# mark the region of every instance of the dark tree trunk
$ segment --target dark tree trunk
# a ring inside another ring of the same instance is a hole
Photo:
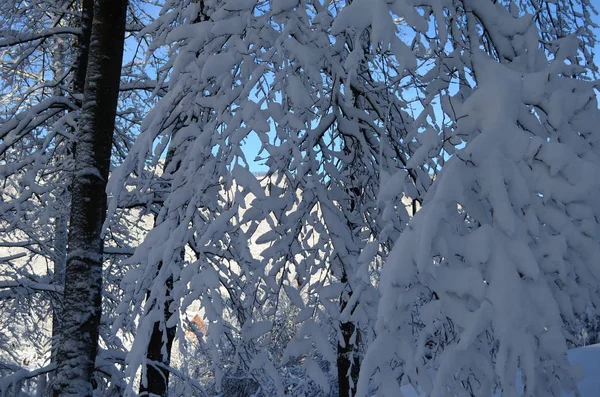
[[[62,201],[67,198],[67,191],[60,193],[59,200],[59,214],[56,219],[55,224],[53,247],[53,276],[52,281],[54,285],[64,287],[64,277],[66,265],[66,257],[68,225],[68,205]],[[62,296],[53,296],[51,300],[52,310],[52,327],[51,350],[51,362],[55,364],[59,341],[61,325],[61,316],[63,301]],[[44,396],[51,396],[53,391],[48,388],[42,392]],[[49,376],[51,383],[55,373],[50,373]]]
[[[95,0],[83,102],[80,116],[75,157],[75,169],[71,195],[71,205],[64,296],[59,343],[57,351],[57,366],[54,393],[55,397],[92,395],[92,375],[98,350],[98,339],[101,310],[103,244],[101,233],[106,214],[107,199],[105,190],[109,172],[111,150],[117,103],[123,51],[127,0]]]
[[[350,318],[348,321],[339,323],[339,328],[341,332],[341,340],[338,338],[337,355],[338,379],[339,397],[354,397],[356,393],[356,388],[358,381],[361,363],[359,351],[361,342],[361,337],[360,330]],[[353,162],[348,165],[349,169],[349,184],[347,188],[347,192],[350,198],[349,202],[347,222],[348,230],[351,231],[352,239],[360,245],[361,239],[359,232],[360,226],[353,221],[354,217],[361,212],[359,204],[362,191],[356,180],[353,168],[357,167]],[[340,282],[345,285],[345,290],[340,297],[340,313],[345,311],[353,293],[351,284],[348,278],[348,270],[344,263],[342,266],[342,275]],[[350,140],[346,140],[344,150],[346,155],[356,157],[360,155],[353,146]],[[351,309],[351,314],[353,314],[356,307],[356,302]],[[358,258],[360,252],[354,252],[354,257]],[[358,101],[358,93],[355,91],[355,100]],[[358,102],[354,103],[358,108]]]
[[[73,66],[73,76],[71,86],[71,93],[79,107],[81,107],[81,98],[84,92],[85,78],[89,52],[89,43],[91,34],[93,11],[93,0],[82,0],[79,10],[72,10],[81,14],[80,18],[71,18],[70,25],[75,26],[80,26],[82,31],[77,40],[75,62]],[[68,190],[72,181],[72,172],[67,172],[64,177],[69,179],[65,183],[65,189],[58,197],[58,215],[55,222],[55,229],[53,243],[53,284],[64,288],[64,284],[67,254],[68,224],[70,209],[70,194]],[[51,362],[55,364],[60,335],[61,325],[61,314],[63,302],[62,296],[53,296],[51,301],[52,311]],[[73,155],[75,142],[67,142],[68,147],[64,154],[66,162]],[[45,382],[41,382],[40,389],[44,396],[50,397],[54,393],[50,387],[46,388]],[[58,60],[61,64],[57,66],[57,71],[64,72],[63,58]],[[49,377],[49,384],[53,384],[55,372],[50,372]],[[64,95],[64,93],[57,85],[55,95]],[[63,52],[63,48],[58,51]]]
[[[94,0],[81,0],[81,16],[80,23],[82,32],[78,39],[78,51],[74,67],[73,92],[75,94],[82,94],[84,90],[88,60],[89,56],[89,50],[92,27],[94,4]]]
[[[169,378],[169,371],[163,367],[162,368],[152,363],[159,363],[167,366],[170,365],[171,351],[173,342],[176,332],[176,326],[163,329],[160,322],[156,322],[153,328],[146,355],[148,361],[145,367],[147,382],[145,386],[142,378],[140,381],[139,396],[156,396],[167,397]],[[163,324],[165,326],[171,316],[169,307],[173,301],[170,295],[173,288],[173,277],[171,276],[167,279],[165,287],[168,297],[166,301],[163,315],[165,320]],[[163,345],[166,349],[166,356],[163,356]]]
[[[153,362],[162,364],[166,366],[170,366],[171,351],[176,332],[176,327],[170,327],[165,329],[161,328],[160,322],[156,322],[153,328],[146,355],[147,362],[144,369],[147,381],[144,385],[144,378],[140,379],[139,392],[140,396],[150,396],[154,395],[162,397],[167,397],[169,378],[169,371],[163,367],[159,367],[152,363]],[[171,313],[169,308],[173,302],[172,296],[173,282],[173,276],[169,276],[166,281],[165,288],[165,292],[167,297],[163,314],[165,325],[171,317]],[[164,173],[166,173],[170,165],[175,154],[176,148],[171,144],[166,155],[164,167]],[[183,260],[184,251],[182,250],[180,259]],[[163,357],[163,346],[167,354]],[[170,186],[164,186],[166,190]],[[160,264],[158,269],[160,272]]]
[[[356,394],[356,390],[360,369],[360,357],[358,351],[360,344],[360,330],[356,329],[356,325],[353,322],[349,321],[340,324],[340,328],[344,344],[338,341],[337,356],[339,397],[352,397]],[[351,292],[347,297],[341,297],[341,312],[344,310],[351,296]],[[352,335],[356,332],[355,340],[352,343]]]
[[[81,3],[81,18],[73,22],[81,26],[82,31],[77,40],[77,52],[75,60],[72,85],[72,93],[75,97],[83,95],[92,23],[93,11],[93,0],[83,0]],[[66,253],[68,236],[69,200],[69,193],[65,190],[58,196],[58,206],[57,210],[59,214],[56,219],[53,243],[53,284],[64,287],[64,282],[66,263]],[[58,299],[53,299],[52,306],[53,311],[52,326],[52,338],[51,361],[55,362],[60,329],[60,315],[62,304],[62,298]],[[72,154],[74,148],[70,147],[67,151],[67,155]],[[63,92],[56,92],[56,95],[63,95]],[[81,100],[76,102],[81,106]],[[69,141],[68,146],[74,143]],[[62,70],[62,64],[58,67]],[[71,174],[65,177],[71,178]],[[59,62],[63,62],[62,58]]]
[[[144,369],[146,376],[147,383],[145,385],[143,379],[140,380],[139,393],[142,396],[149,396],[154,395],[162,397],[167,397],[169,378],[169,371],[163,367],[162,368],[152,364],[152,362],[158,363],[168,366],[170,365],[171,353],[173,341],[176,333],[176,327],[170,327],[165,329],[161,328],[160,322],[156,322],[153,328],[146,355],[147,362]],[[164,324],[168,322],[172,315],[169,308],[173,302],[171,297],[173,286],[173,276],[169,276],[166,282],[165,291],[167,298],[165,303],[164,316]],[[205,10],[204,0],[192,0],[193,3],[199,3],[199,12],[192,22],[197,23],[208,20]],[[171,163],[177,149],[176,147],[170,146],[167,152],[164,168],[165,172]],[[184,253],[182,248],[180,259],[183,261]],[[166,353],[163,357],[163,346]],[[176,132],[172,138],[172,143]],[[175,170],[179,167],[176,165]]]

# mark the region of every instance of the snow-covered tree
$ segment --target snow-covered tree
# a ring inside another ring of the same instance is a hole
[[[592,82],[586,81],[594,69],[590,56],[589,36],[583,24],[589,24],[589,4],[576,2],[504,4],[485,1],[430,2],[411,13],[396,2],[389,7],[415,29],[436,29],[441,46],[426,43],[436,54],[436,64],[445,66],[439,84],[428,87],[432,95],[447,90],[441,98],[442,111],[454,122],[448,137],[465,143],[443,166],[419,211],[394,246],[381,275],[381,296],[377,324],[377,339],[370,348],[362,368],[358,395],[367,395],[370,385],[376,386],[381,395],[401,395],[401,384],[409,384],[429,395],[491,396],[497,390],[504,396],[559,396],[562,389],[573,390],[575,377],[566,359],[567,343],[575,338],[572,325],[587,309],[598,309],[600,208],[596,199],[600,186],[596,176],[600,165],[599,138],[594,129],[600,115]]]
[[[157,322],[163,334],[162,366],[169,363],[169,328],[182,320],[180,314],[193,300],[199,300],[207,316],[217,384],[221,383],[219,371],[267,376],[277,392],[284,392],[283,369],[298,361],[322,388],[329,389],[319,366],[339,367],[341,396],[349,394],[357,380],[362,334],[374,335],[368,324],[376,301],[377,265],[408,219],[406,208],[390,202],[407,192],[417,203],[429,185],[436,166],[429,156],[438,157],[432,144],[414,139],[420,127],[406,110],[406,102],[395,97],[396,90],[404,90],[406,71],[416,66],[415,58],[403,59],[411,50],[393,34],[393,49],[369,52],[370,29],[333,25],[341,4],[313,1],[297,3],[168,2],[156,23],[143,31],[154,37],[154,47],[170,45],[171,60],[167,65],[168,92],[150,115],[129,157],[111,181],[115,198],[127,193],[126,184],[141,186],[137,201],[154,200],[153,190],[160,186],[163,203],[154,229],[129,263],[139,266],[124,281],[124,287],[132,292],[120,310],[124,320],[116,325],[125,328],[141,315],[141,325],[130,358],[129,377],[142,365],[142,386],[154,376],[148,369],[148,344],[154,337]],[[301,330],[282,357],[271,356],[264,343],[270,336],[268,325],[280,315],[280,299],[289,299],[300,311]],[[238,146],[252,134],[262,142],[261,154],[271,170],[261,182],[247,170],[245,155]],[[175,149],[164,172],[149,180],[128,177],[136,169],[145,169],[149,158],[155,164],[167,144]],[[383,212],[377,205],[380,180],[402,185],[388,189],[381,200],[389,204]],[[250,239],[265,248],[258,258],[249,254],[247,243]],[[425,166],[407,164],[416,153],[431,163]],[[180,252],[187,246],[196,261],[180,260]],[[228,345],[236,352],[231,363],[222,355]],[[266,234],[259,225],[269,225]],[[173,277],[173,289],[166,284]],[[314,345],[317,349],[297,347]]]
[[[134,388],[134,374],[142,366],[142,389],[156,372],[147,370],[152,364],[176,373],[169,365],[169,329],[183,321],[180,315],[195,299],[203,299],[203,310],[216,310],[211,319],[213,332],[211,345],[216,349],[220,339],[234,338],[230,321],[240,324],[243,311],[235,297],[244,292],[239,289],[245,284],[254,289],[254,281],[240,282],[237,270],[227,265],[227,261],[238,263],[249,262],[248,239],[231,218],[235,216],[240,196],[235,203],[230,190],[232,183],[230,167],[235,157],[240,156],[239,139],[229,135],[240,127],[241,119],[231,115],[231,102],[246,100],[240,83],[230,77],[228,81],[215,81],[216,77],[231,75],[231,69],[214,64],[200,82],[197,68],[226,54],[228,48],[223,48],[228,39],[236,40],[240,34],[211,34],[206,37],[197,37],[189,25],[205,25],[200,29],[208,29],[214,24],[204,20],[216,10],[203,2],[185,4],[175,3],[164,6],[163,16],[146,30],[156,41],[156,46],[174,39],[178,42],[172,49],[172,60],[167,66],[172,68],[168,75],[168,92],[147,119],[142,132],[125,163],[113,176],[111,184],[116,197],[128,193],[122,188],[128,183],[141,186],[136,192],[140,202],[154,200],[155,186],[163,188],[155,227],[129,262],[139,265],[123,282],[128,298],[119,310],[122,318],[115,328],[115,333],[141,316],[136,338],[128,358],[130,385]],[[154,178],[144,181],[127,177],[133,170],[147,168],[147,158],[154,158],[154,167],[170,140],[169,158],[165,170]],[[161,332],[164,345],[160,362],[152,363],[148,345],[158,328]],[[229,287],[228,305],[219,291],[219,282]],[[182,251],[187,248],[195,258],[194,262],[182,261]],[[196,282],[190,286],[191,278],[203,280],[196,273],[204,273],[208,288]],[[236,78],[243,82],[250,77],[243,69]],[[194,54],[198,48],[204,48],[205,54],[196,61]],[[217,350],[213,350],[216,369],[221,364]],[[185,22],[180,29],[171,29],[173,21]],[[225,19],[220,24],[221,30],[233,23]],[[154,149],[154,142],[162,137],[163,143]],[[177,330],[182,343],[183,330],[181,326]],[[208,92],[206,100],[201,99]]]
[[[67,390],[83,379],[88,394],[90,374],[95,371],[95,394],[308,396],[401,395],[404,383],[431,395],[554,395],[575,385],[564,351],[579,340],[584,322],[597,319],[599,226],[598,140],[592,131],[598,117],[594,81],[592,7],[586,0],[363,0],[343,1],[321,0],[165,0],[157,20],[145,25],[149,6],[131,3],[127,25],[140,49],[122,66],[115,128],[103,128],[102,164],[93,215],[82,222],[79,196],[88,178],[69,177],[75,169],[90,177],[97,164],[80,169],[92,132],[81,116],[90,110],[94,74],[88,73],[86,98],[80,94],[85,76],[78,67],[76,43],[82,36],[77,2],[57,3],[39,13],[25,14],[11,2],[0,7],[9,16],[0,23],[3,79],[0,133],[0,176],[6,187],[0,193],[0,245],[15,250],[0,259],[0,319],[29,323],[27,312],[47,313],[47,297],[59,302],[62,289],[61,265],[78,259],[81,225],[93,226],[94,257],[86,256],[81,270],[106,277],[102,291],[95,282],[92,305],[74,303],[73,287],[86,291],[91,277],[67,284],[67,328],[62,329],[57,387]],[[76,382],[67,381],[65,340],[78,337],[75,321],[95,312],[84,350],[89,353]],[[27,380],[55,368],[53,364],[32,371],[0,366],[0,392],[25,390]],[[259,142],[258,158],[269,170],[263,175],[252,174],[247,141]],[[47,259],[53,273],[27,269],[36,258]],[[110,169],[108,215],[104,220],[104,182]],[[6,336],[0,334],[0,349],[10,350]],[[42,340],[41,326],[28,335]],[[122,56],[113,45],[111,59]],[[103,63],[89,62],[89,71]],[[159,78],[149,79],[150,68]]]
[[[43,365],[49,351],[46,319],[52,318],[52,353],[55,354],[66,257],[68,219],[71,199],[69,189],[73,167],[76,129],[83,93],[87,60],[87,43],[90,33],[93,2],[38,2],[36,7],[29,9],[25,3],[8,1],[2,4],[3,18],[0,33],[3,54],[1,84],[4,95],[1,104],[2,118],[0,122],[2,152],[0,159],[0,172],[3,184],[0,212],[2,262],[0,267],[2,306],[0,318],[6,331],[6,344],[0,345],[0,350],[7,349],[1,361],[12,368],[4,373],[0,389],[19,387],[19,379],[40,375],[40,390],[45,387],[42,377],[54,366],[35,367]],[[150,104],[147,100],[148,94],[159,87],[149,76],[151,63],[159,60],[154,56],[140,63],[140,49],[144,49],[144,42],[133,43],[130,35],[129,42],[137,52],[129,51],[128,60],[123,66],[112,161],[118,164],[130,145],[138,124]],[[133,220],[130,212],[127,217],[119,219],[110,226],[105,241],[105,277],[106,296],[103,303],[109,311],[120,292],[113,287],[122,267],[112,266],[114,259],[126,253],[140,226],[128,224],[128,234],[122,234],[124,224]],[[142,1],[130,4],[128,31],[138,30],[150,17],[143,13]],[[29,349],[37,351],[37,360],[20,361]],[[131,209],[134,202],[121,203]],[[14,341],[23,342],[15,349]],[[32,335],[31,340],[24,339],[24,335]],[[25,369],[37,368],[32,372]]]
[[[27,13],[16,1],[3,3],[2,45],[3,49],[2,69],[3,99],[1,108],[3,116],[0,135],[2,144],[0,170],[3,180],[2,203],[0,210],[0,222],[3,227],[1,248],[22,256],[22,260],[3,265],[0,274],[4,280],[2,321],[11,323],[7,336],[14,340],[24,340],[23,335],[34,334],[34,338],[27,342],[37,350],[40,357],[44,357],[47,350],[43,342],[48,340],[41,325],[52,311],[52,350],[54,355],[59,325],[58,320],[66,255],[68,209],[69,205],[68,184],[70,175],[74,113],[78,107],[85,76],[85,68],[89,30],[75,15],[73,6],[65,2],[52,2]],[[14,387],[19,384],[19,376],[12,379],[7,374],[3,389],[12,382]],[[36,376],[18,368],[11,372],[24,378]],[[22,345],[12,352],[16,360],[26,348]],[[46,274],[40,269],[45,260],[50,271]],[[49,367],[38,372],[43,380]],[[23,366],[33,366],[35,362],[24,362]],[[38,386],[41,391],[45,386],[42,380]]]
[[[101,0],[94,3],[88,62],[82,106],[76,137],[76,147],[74,159],[74,176],[71,188],[71,199],[63,306],[61,316],[58,346],[56,357],[56,378],[53,385],[54,397],[65,396],[91,396],[93,392],[91,380],[96,362],[101,314],[103,249],[104,245],[102,230],[106,215],[107,197],[105,190],[108,179],[122,63],[127,5],[127,0]]]
[[[339,396],[354,394],[362,352],[372,336],[370,325],[377,302],[373,274],[389,246],[390,236],[396,237],[408,215],[404,206],[390,206],[386,215],[377,204],[380,180],[393,173],[399,185],[388,190],[388,200],[405,193],[404,183],[414,186],[430,178],[425,172],[417,179],[418,170],[405,171],[412,149],[404,140],[408,131],[415,127],[403,101],[394,95],[397,85],[392,82],[405,76],[404,65],[398,64],[392,51],[373,52],[369,50],[370,36],[379,34],[361,26],[343,26],[336,22],[340,4],[306,2],[279,10],[276,21],[281,26],[275,54],[279,59],[281,84],[272,85],[272,108],[282,107],[279,113],[273,112],[275,135],[274,141],[264,146],[272,180],[271,196],[254,202],[253,206],[274,217],[273,228],[258,241],[271,243],[263,253],[268,272],[266,282],[278,293],[282,286],[287,294],[307,297],[306,301],[296,299],[294,303],[304,310],[297,320],[302,326],[283,358],[306,360],[307,374],[322,386],[322,377],[309,361],[315,352],[332,368],[337,367]],[[319,340],[329,340],[329,330],[333,331],[333,343],[338,352],[327,354]],[[395,50],[401,51],[404,44],[394,35]],[[419,200],[419,193],[413,188],[414,199]],[[329,327],[320,327],[324,321]]]

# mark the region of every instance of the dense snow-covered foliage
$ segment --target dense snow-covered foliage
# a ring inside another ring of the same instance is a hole
[[[172,325],[191,302],[199,300],[208,321],[208,344],[213,347],[213,364],[218,385],[221,371],[252,371],[268,377],[277,391],[283,392],[282,373],[288,364],[300,360],[309,375],[328,392],[326,378],[318,364],[334,369],[350,343],[348,366],[358,375],[357,363],[371,332],[377,300],[377,267],[409,216],[405,208],[390,203],[405,191],[402,186],[387,189],[381,200],[390,204],[384,213],[377,205],[380,179],[387,177],[412,187],[409,194],[417,203],[430,183],[432,165],[403,170],[413,152],[420,148],[424,158],[429,148],[414,139],[419,126],[412,122],[405,102],[394,95],[400,72],[386,53],[363,53],[370,39],[333,26],[339,5],[314,3],[297,5],[205,2],[186,7],[176,2],[147,30],[154,33],[158,44],[172,42],[168,92],[146,120],[145,127],[124,164],[110,181],[117,197],[127,183],[141,185],[139,200],[153,198],[152,190],[161,182],[167,189],[156,227],[130,261],[141,264],[126,279],[136,309],[132,312],[127,299],[123,305],[123,320],[143,316],[131,358],[130,375],[136,371],[151,332],[151,324],[161,317],[168,294],[174,295]],[[288,298],[299,311],[299,330],[281,357],[273,356],[261,345],[274,335],[270,326],[282,314],[280,300]],[[257,134],[269,173],[260,181],[250,173],[240,144],[249,134]],[[158,158],[167,145],[174,148],[166,170],[157,181],[125,181],[130,172],[146,167],[146,158]],[[229,365],[218,353],[231,343],[238,357]],[[187,245],[196,260],[182,264],[177,252]],[[249,254],[247,241],[266,247],[258,256]],[[164,282],[174,276],[173,292],[169,292]],[[369,74],[369,64],[378,70],[377,77]],[[182,25],[171,29],[174,20]],[[408,50],[398,39],[396,45]]]
[[[599,207],[596,198],[600,188],[598,138],[594,128],[600,117],[593,84],[584,80],[589,70],[582,61],[577,63],[577,36],[556,38],[550,54],[540,49],[538,31],[531,15],[521,15],[488,2],[466,2],[474,17],[467,16],[464,48],[454,41],[453,66],[467,68],[473,90],[460,88],[441,100],[449,117],[456,123],[450,137],[459,137],[465,144],[445,165],[427,195],[422,208],[398,240],[382,272],[376,342],[371,347],[361,370],[361,396],[367,393],[370,376],[383,394],[393,395],[400,385],[395,379],[410,383],[429,395],[491,395],[496,389],[504,395],[559,396],[561,388],[574,388],[573,375],[566,361],[567,342],[575,340],[572,327],[590,307],[598,308]],[[487,53],[486,38],[496,51]]]
[[[125,65],[112,171],[107,189],[109,205],[104,231],[114,253],[133,253],[106,260],[106,282],[98,387],[105,395],[153,392],[162,395],[399,395],[409,387],[425,395],[474,396],[511,395],[546,396],[573,389],[578,376],[568,364],[566,349],[581,344],[582,329],[598,319],[600,203],[598,117],[591,15],[595,12],[587,0],[363,0],[343,1],[321,0],[164,0],[157,19],[143,27],[138,20],[148,9],[132,2],[130,21],[139,43],[148,43],[147,61]],[[16,83],[14,110],[0,115],[0,175],[11,188],[4,190],[0,218],[15,232],[41,231],[63,247],[67,225],[56,208],[67,199],[73,134],[80,98],[66,84],[36,97]],[[11,61],[27,43],[79,35],[79,29],[68,24],[39,27],[30,21],[26,32],[0,37]],[[136,128],[147,107],[139,101],[142,90],[153,90],[157,103]],[[65,56],[53,58],[55,66],[74,62],[68,47],[59,47]],[[38,278],[23,287],[34,289],[57,284]],[[269,170],[260,176],[252,172],[252,163],[261,161]],[[150,230],[132,234],[131,226],[143,220]],[[148,80],[149,67],[157,66],[158,82]],[[57,226],[39,228],[46,218]],[[14,82],[26,75],[13,72]]]

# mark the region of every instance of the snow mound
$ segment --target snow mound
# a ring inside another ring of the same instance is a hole
[[[600,396],[600,378],[599,374],[600,368],[600,343],[571,350],[568,353],[569,362],[573,365],[579,367],[583,374],[583,378],[578,384],[581,397],[596,397]],[[404,397],[421,397],[410,385],[406,385],[401,388]],[[574,397],[573,393],[563,393],[561,397]]]
[[[578,384],[581,397],[595,397],[600,396],[600,378],[599,374],[600,366],[600,344],[597,344],[575,349],[569,351],[568,356],[570,363],[581,368],[583,372],[583,380]],[[574,395],[563,393],[563,397],[571,397]]]

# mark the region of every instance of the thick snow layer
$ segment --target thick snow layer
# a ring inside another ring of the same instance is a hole
[[[598,376],[600,367],[600,344],[596,344],[576,349],[569,351],[568,355],[570,363],[577,366],[580,366],[583,371],[583,379],[578,383],[581,397],[591,397],[600,396],[600,376]],[[571,397],[573,394],[563,394],[564,397]]]
[[[597,344],[571,350],[568,353],[569,363],[580,368],[583,374],[583,378],[578,384],[581,397],[596,397],[600,396],[600,377],[598,374],[600,367],[600,344]],[[421,397],[409,384],[401,388],[404,397]],[[574,397],[573,393],[563,393],[561,397]]]

